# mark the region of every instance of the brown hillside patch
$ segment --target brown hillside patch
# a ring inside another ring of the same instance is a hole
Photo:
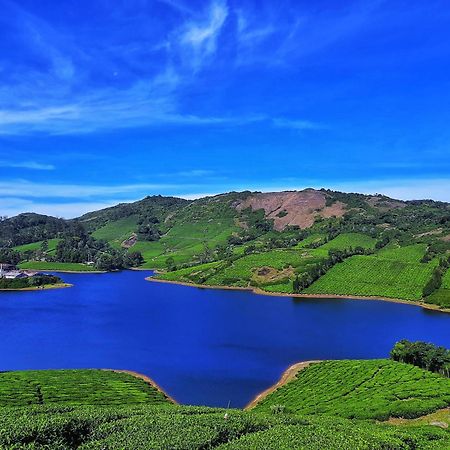
[[[450,235],[447,235],[443,237],[442,240],[446,242],[450,242]]]
[[[438,235],[442,233],[442,228],[438,228],[438,229],[433,230],[414,235],[414,237],[418,238],[433,235]]]
[[[274,268],[265,266],[258,268],[254,269],[253,276],[252,278],[259,283],[273,283],[285,279],[292,277],[294,275],[294,271],[292,267],[287,268],[282,270],[278,270]]]
[[[136,244],[137,240],[137,236],[134,232],[129,238],[122,242],[121,247],[126,248],[130,248]]]
[[[237,204],[236,208],[239,212],[249,207],[254,211],[264,209],[266,218],[274,220],[274,229],[280,231],[289,226],[298,226],[301,228],[310,228],[314,223],[316,216],[327,218],[334,216],[341,217],[345,214],[345,204],[336,201],[333,205],[326,207],[326,194],[315,190],[309,189],[302,191],[291,191],[267,193],[258,193],[251,196]]]

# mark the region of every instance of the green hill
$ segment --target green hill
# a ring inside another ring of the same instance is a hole
[[[0,373],[0,406],[57,405],[119,405],[144,403],[149,404],[164,404],[169,403],[166,396],[143,380],[126,373],[101,370],[46,370],[44,371],[28,371],[6,372]]]
[[[328,361],[311,365],[297,374],[296,378],[269,395],[256,405],[254,410],[270,412],[273,407],[280,406],[291,412],[303,414],[330,414],[350,419],[375,419],[381,421],[394,417],[415,418],[450,406],[450,379],[446,378],[411,365],[388,360],[358,361]]]
[[[387,418],[392,413],[414,417],[450,404],[448,380],[414,367],[387,361],[342,361],[317,364],[301,372],[296,380],[281,388],[251,411],[202,407],[177,406],[171,403],[158,391],[143,381],[127,375],[108,371],[86,370],[12,372],[0,374],[0,448],[61,450],[76,449],[131,449],[136,450],[159,449],[195,449],[316,450],[329,449],[404,450],[447,449],[450,445],[450,433],[448,429],[428,425],[432,419],[422,418],[417,422],[394,425],[367,420],[374,417]]]
[[[175,281],[184,281],[208,285],[227,285],[258,288],[271,292],[303,294],[374,296],[426,302],[448,308],[450,299],[445,276],[436,276],[436,266],[440,264],[442,274],[450,264],[450,204],[428,200],[404,202],[379,195],[348,194],[327,190],[307,189],[303,191],[263,193],[251,192],[229,193],[190,201],[173,197],[151,196],[137,202],[124,204],[89,213],[71,221],[30,214],[0,221],[0,260],[15,263],[26,258],[23,267],[56,268],[59,263],[82,264],[92,261],[97,269],[105,270],[139,265],[144,268],[166,271],[160,278]],[[48,251],[40,251],[43,239],[49,240]]]

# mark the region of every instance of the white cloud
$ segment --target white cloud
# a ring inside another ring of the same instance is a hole
[[[159,193],[163,191],[195,188],[195,185],[161,184],[144,183],[140,184],[110,185],[86,185],[64,184],[40,183],[23,180],[11,180],[9,181],[0,181],[0,197],[49,198],[90,198],[133,194],[139,196],[148,195],[149,192]]]
[[[182,30],[180,40],[186,54],[184,59],[193,66],[194,70],[198,70],[204,63],[206,59],[212,56],[217,51],[217,41],[223,26],[229,14],[227,3],[219,0],[214,0],[210,5],[205,19],[201,20],[191,20],[184,25]]]
[[[182,171],[175,174],[176,175],[186,177],[198,177],[211,176],[215,174],[215,172],[211,170],[199,169],[191,169],[193,170]]]
[[[21,213],[30,212],[58,217],[62,217],[67,219],[74,218],[89,212],[117,205],[117,204],[137,200],[114,200],[91,202],[73,202],[51,203],[39,201],[35,201],[19,198],[0,198],[0,215],[11,217]]]
[[[55,169],[55,166],[51,164],[46,164],[33,161],[13,162],[15,161],[1,161],[0,159],[0,167],[11,168],[21,168],[33,170],[42,170],[46,171]]]
[[[275,127],[282,128],[288,128],[300,131],[309,130],[318,130],[326,128],[318,123],[306,120],[291,119],[281,118],[275,118],[271,120]]]
[[[404,200],[413,200],[430,199],[439,201],[450,202],[450,178],[448,179],[421,179],[377,180],[359,181],[355,182],[335,183],[336,189],[342,189],[346,191],[357,192],[369,194],[374,193],[378,193],[386,195],[393,198]]]

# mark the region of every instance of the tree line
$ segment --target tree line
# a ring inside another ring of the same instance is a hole
[[[445,273],[450,266],[450,257],[445,258],[441,258],[438,265],[433,271],[431,278],[425,286],[423,290],[423,297],[429,297],[432,293],[440,288],[442,284],[442,280]]]
[[[12,279],[0,278],[0,289],[23,289],[53,284],[62,283],[62,281],[59,277],[51,275],[36,275],[36,276],[24,278]]]
[[[405,339],[396,343],[390,353],[390,358],[396,361],[414,365],[426,370],[438,373],[447,377],[450,377],[450,351],[444,347],[419,341],[412,342]]]

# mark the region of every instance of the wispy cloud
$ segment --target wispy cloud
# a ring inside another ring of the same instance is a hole
[[[283,118],[273,118],[272,121],[273,125],[278,128],[287,128],[299,131],[312,130],[321,130],[326,128],[325,126],[319,123],[314,122],[306,120],[291,119]]]
[[[136,199],[126,200],[120,199],[112,199],[104,201],[82,201],[64,202],[52,203],[39,200],[34,200],[19,198],[0,198],[0,215],[11,217],[22,213],[31,212],[69,219],[82,215],[88,212],[94,211],[116,205],[121,202],[135,201]]]
[[[184,60],[188,62],[193,67],[194,71],[199,70],[212,55],[214,55],[217,49],[217,43],[218,39],[229,13],[228,7],[225,1],[218,0],[213,0],[208,9],[205,16],[199,20],[195,19],[190,20],[183,25],[180,32],[180,38]]]
[[[195,15],[195,11],[191,8],[184,2],[180,0],[157,0],[158,2],[166,5],[170,7],[175,10],[184,14]]]
[[[151,192],[158,193],[186,189],[197,189],[197,185],[184,184],[156,183],[125,184],[115,185],[92,185],[45,183],[33,182],[26,180],[2,180],[0,183],[0,196],[9,197],[36,198],[89,198],[113,196],[124,196],[132,194],[139,195],[147,195]]]
[[[211,170],[201,169],[191,169],[193,170],[182,171],[175,174],[176,175],[186,177],[200,177],[211,176],[215,175],[215,171]]]
[[[217,61],[222,61],[227,70],[232,71],[236,64],[253,64],[270,65],[295,61],[298,57],[321,49],[361,28],[378,2],[369,7],[350,8],[334,14],[306,12],[301,8],[275,8],[265,3],[253,9],[246,3],[238,7],[225,0],[212,0],[195,9],[185,0],[158,0],[179,13],[174,20],[169,20],[163,38],[160,32],[146,39],[113,45],[105,38],[93,43],[67,32],[63,33],[38,16],[27,11],[17,3],[8,2],[8,13],[0,22],[8,21],[25,52],[40,62],[24,71],[22,64],[7,63],[8,76],[0,86],[0,135],[19,135],[37,133],[62,134],[75,134],[135,127],[161,126],[240,125],[254,122],[256,117],[249,113],[242,117],[237,114],[223,116],[222,111],[188,107],[183,102],[187,93],[201,78],[201,73]],[[275,118],[273,126],[302,130],[317,128],[307,122]],[[113,17],[120,29],[122,17],[117,10]],[[150,17],[143,7],[140,27]],[[150,64],[157,54],[157,63]]]
[[[55,166],[51,164],[47,164],[41,163],[34,161],[22,161],[24,162],[4,161],[0,160],[0,167],[11,168],[20,168],[34,170],[40,170],[47,171],[54,170]]]

